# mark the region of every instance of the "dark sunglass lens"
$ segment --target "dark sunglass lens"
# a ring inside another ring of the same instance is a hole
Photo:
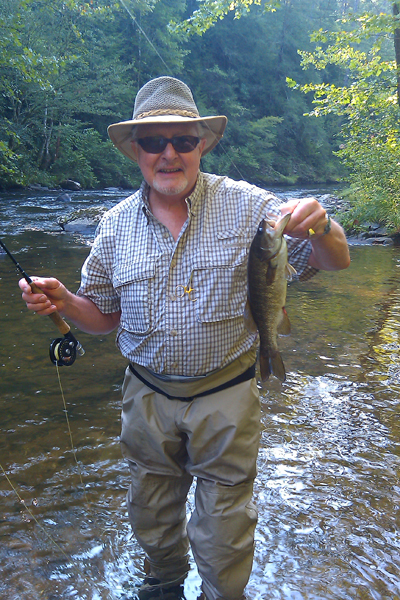
[[[192,136],[177,136],[171,139],[174,148],[177,152],[184,153],[188,153],[194,150],[198,144],[200,140],[198,137]]]
[[[167,139],[161,136],[150,136],[148,137],[140,138],[137,140],[139,144],[147,153],[151,153],[155,154],[163,152],[168,142]]]
[[[194,150],[200,141],[200,138],[193,136],[175,136],[171,139],[160,136],[150,136],[137,139],[137,141],[145,152],[155,154],[162,153],[165,149],[168,143],[171,143],[175,150],[180,153],[188,153]]]

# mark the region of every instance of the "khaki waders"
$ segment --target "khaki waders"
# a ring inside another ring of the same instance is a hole
[[[162,581],[183,580],[188,570],[189,540],[208,600],[239,600],[248,581],[252,566],[257,515],[252,499],[260,432],[260,402],[255,378],[190,401],[172,400],[146,386],[128,368],[124,379],[121,441],[122,451],[130,466],[131,483],[127,496],[128,510],[132,527],[138,542],[145,552],[151,567],[151,574]],[[194,477],[198,479],[195,492],[195,508],[188,524],[186,517],[186,498]]]

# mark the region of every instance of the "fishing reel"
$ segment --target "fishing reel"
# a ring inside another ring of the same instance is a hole
[[[80,343],[72,334],[71,332],[67,332],[63,338],[56,338],[51,342],[49,352],[51,362],[58,366],[71,366],[75,361],[77,355],[82,356],[86,353],[85,352]]]

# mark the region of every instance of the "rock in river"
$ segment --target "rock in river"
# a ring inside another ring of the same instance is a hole
[[[101,218],[108,209],[102,205],[98,207],[93,207],[85,209],[81,209],[71,212],[67,215],[59,219],[57,222],[63,231],[74,233],[88,234],[94,232]]]

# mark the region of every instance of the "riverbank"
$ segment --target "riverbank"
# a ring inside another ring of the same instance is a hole
[[[65,190],[40,186],[32,186],[0,193],[0,205],[2,209],[2,234],[9,233],[14,234],[25,229],[37,229],[53,233],[68,232],[91,238],[103,213],[135,191],[136,188],[109,187],[97,190]],[[267,188],[283,201],[315,195],[330,215],[340,221],[348,209],[348,204],[340,196],[341,187],[334,184],[299,186],[272,186]],[[356,231],[344,228],[350,245],[400,245],[399,236],[390,236],[385,229],[376,224],[366,222]]]

